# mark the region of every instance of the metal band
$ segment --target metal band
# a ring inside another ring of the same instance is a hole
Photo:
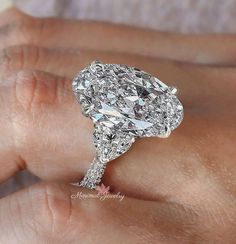
[[[106,165],[108,163],[102,162],[96,157],[95,157],[90,166],[86,174],[82,180],[79,184],[79,186],[85,187],[91,189],[95,189],[97,185],[99,185],[103,176],[103,175],[105,171]]]

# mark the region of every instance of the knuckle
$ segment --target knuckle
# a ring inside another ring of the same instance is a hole
[[[0,65],[1,73],[4,73],[4,75],[7,75],[14,70],[22,69],[24,67],[25,57],[25,53],[28,53],[28,48],[24,46],[15,46],[13,47],[8,47],[3,49],[0,53]]]
[[[15,46],[7,47],[1,51],[0,52],[0,67],[1,75],[3,78],[15,71],[23,69],[29,64],[34,67],[35,66],[36,66],[39,61],[40,54],[44,50],[40,48],[35,46],[19,45],[21,46]]]
[[[25,110],[33,113],[35,109],[42,109],[44,104],[47,106],[56,102],[58,94],[58,90],[57,79],[43,73],[35,71],[19,71],[14,78],[14,82],[15,98],[17,104],[22,106],[21,107]]]
[[[58,107],[67,106],[68,98],[67,100],[68,95],[63,95],[70,92],[64,91],[65,80],[39,71],[21,71],[7,79],[6,85],[8,90],[10,104],[9,108],[11,119],[11,125],[13,129],[13,139],[15,147],[28,155],[28,148],[36,138],[35,135],[37,130],[41,130],[41,125],[46,123],[49,126],[51,126],[52,111],[55,111],[52,116],[56,116],[56,114]],[[44,143],[48,145],[49,141],[45,139]],[[72,94],[71,99],[72,101]]]
[[[33,218],[31,218],[31,224],[35,232],[40,233],[45,236],[49,235],[54,238],[58,237],[58,234],[62,234],[66,229],[70,220],[72,212],[72,206],[70,197],[65,187],[59,185],[53,184],[41,183],[36,186],[29,188],[28,192],[30,203],[33,209],[32,210]]]
[[[15,21],[16,21],[22,18],[29,17],[31,17],[18,9],[14,7],[12,7],[8,9],[3,13],[5,18],[7,18],[12,21],[12,20]]]
[[[36,31],[39,20],[37,22],[35,18],[29,17],[28,16],[26,17],[21,19],[21,21],[17,22],[16,25],[16,31],[19,37],[22,41],[23,44],[27,44],[34,43],[35,38],[37,38],[35,34],[36,34],[35,29]]]
[[[15,64],[18,63],[18,55],[20,54],[21,50],[17,50],[12,48],[13,47],[8,47],[10,48],[4,48],[4,49],[0,51],[0,62],[1,78],[4,78],[5,75],[9,74],[12,69],[14,69]],[[14,60],[14,64],[13,62]]]
[[[17,19],[3,28],[5,33],[8,37],[11,43],[12,40],[14,42],[12,43],[25,44],[33,44],[39,37],[40,39],[41,34],[44,30],[45,25],[44,24],[45,21],[40,19],[35,18],[27,15],[20,15]]]

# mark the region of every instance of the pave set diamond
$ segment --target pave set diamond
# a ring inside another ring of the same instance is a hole
[[[94,144],[96,148],[96,156],[88,171],[80,185],[90,188],[95,188],[100,181],[105,169],[106,163],[118,157],[127,151],[137,137],[148,137],[153,136],[164,137],[168,137],[172,131],[180,124],[183,118],[183,106],[175,95],[176,89],[168,86],[156,78],[147,73],[136,68],[123,65],[113,64],[104,64],[98,61],[95,61],[77,75],[73,81],[72,86],[75,95],[81,106],[83,114],[91,118],[95,124],[94,139]]]

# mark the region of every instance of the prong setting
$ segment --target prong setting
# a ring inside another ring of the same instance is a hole
[[[166,126],[165,129],[165,133],[158,135],[159,138],[168,138],[170,136],[171,132],[171,130],[169,126]]]
[[[171,93],[171,94],[176,95],[177,95],[178,91],[176,87],[169,87],[169,89]]]

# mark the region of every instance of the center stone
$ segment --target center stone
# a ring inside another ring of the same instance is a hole
[[[78,76],[73,83],[73,89],[82,107],[83,113],[91,118],[96,123],[115,130],[125,132],[131,135],[140,137],[147,136],[159,136],[164,135],[167,131],[175,129],[180,123],[183,117],[183,107],[177,97],[172,93],[170,88],[161,81],[147,73],[132,67],[114,64],[105,64],[94,62],[88,67],[80,72]]]

